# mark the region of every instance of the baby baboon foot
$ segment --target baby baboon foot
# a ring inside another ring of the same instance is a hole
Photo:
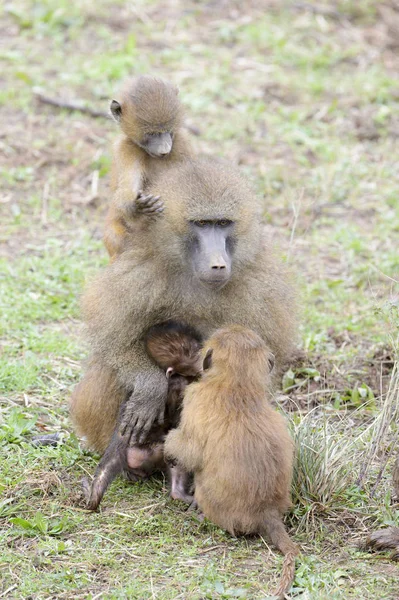
[[[135,202],[135,208],[136,212],[140,214],[144,214],[148,216],[154,216],[158,214],[163,212],[164,208],[164,204],[160,197],[161,196],[155,196],[151,194],[144,194],[141,190]]]
[[[198,510],[198,503],[194,497],[189,507],[188,508],[189,511],[191,512],[195,510]],[[201,515],[203,514],[199,512],[198,514],[202,514]]]
[[[127,469],[122,472],[124,478],[128,481],[132,483],[136,483],[138,481],[143,480],[148,478],[148,473],[142,470],[138,469]]]
[[[197,501],[196,502],[195,497],[188,508],[188,512],[196,512],[195,517],[201,522],[203,522],[205,518],[205,517],[204,513],[200,510],[199,509]]]
[[[174,500],[180,500],[187,504],[191,506],[194,500],[193,496],[180,489],[173,489],[173,487],[170,493],[170,497]]]

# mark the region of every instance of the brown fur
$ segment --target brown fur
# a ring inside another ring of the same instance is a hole
[[[186,390],[180,425],[169,433],[165,442],[165,456],[177,460],[185,470],[194,472],[195,499],[200,510],[212,521],[232,534],[267,534],[271,540],[285,555],[282,578],[276,595],[283,597],[290,587],[294,576],[295,560],[298,550],[287,534],[281,517],[289,507],[293,457],[293,446],[283,417],[270,406],[270,360],[273,356],[262,339],[252,331],[237,324],[218,330],[205,345],[206,361],[211,353],[211,366],[203,374],[201,380]]]
[[[118,383],[116,373],[113,369],[103,368],[100,363],[93,361],[89,366],[83,378],[73,391],[70,403],[70,413],[78,435],[84,436],[87,446],[100,452],[104,451],[109,443],[114,431],[120,406],[127,397],[126,389]],[[103,407],[106,411],[104,414]]]
[[[123,90],[120,103],[122,111],[120,121],[121,135],[114,145],[111,179],[112,200],[107,217],[104,242],[110,256],[114,257],[124,251],[135,238],[137,231],[148,232],[151,228],[156,212],[142,215],[138,210],[137,200],[141,190],[145,190],[158,174],[176,163],[190,156],[192,152],[188,137],[182,129],[182,107],[178,97],[178,91],[176,87],[159,79],[147,76],[143,76],[127,82]],[[161,157],[153,157],[147,153],[144,140],[147,134],[170,132],[173,136],[173,145],[169,155]]]
[[[370,534],[366,541],[366,547],[372,548],[376,550],[385,550],[392,549],[393,551],[390,556],[392,560],[399,561],[399,527],[389,527],[385,529],[378,530]]]
[[[366,546],[377,550],[385,550],[392,549],[391,558],[393,560],[399,561],[399,527],[389,527],[385,529],[378,530],[370,534],[366,541]],[[397,455],[393,471],[393,482],[394,494],[399,501],[399,454]]]
[[[120,435],[118,425],[113,433],[111,440],[98,466],[91,487],[85,480],[85,489],[87,497],[87,507],[91,510],[97,509],[107,488],[116,476],[123,472],[132,480],[148,476],[156,470],[164,470],[166,466],[163,455],[163,443],[167,432],[179,423],[184,391],[187,385],[198,376],[202,368],[200,337],[194,329],[183,324],[170,321],[151,328],[146,334],[145,343],[147,351],[156,363],[169,374],[165,421],[163,425],[153,427],[149,434],[146,444],[130,446],[128,437]],[[186,500],[191,497],[186,492],[188,477],[180,468],[174,467],[168,469],[172,498]],[[124,405],[119,420],[123,417]]]
[[[163,218],[155,220],[151,244],[140,236],[132,249],[123,253],[103,270],[86,291],[83,302],[83,310],[92,347],[92,369],[102,377],[91,376],[91,370],[75,391],[72,406],[72,414],[78,431],[86,436],[91,447],[100,452],[104,451],[115,427],[119,407],[124,397],[120,390],[129,394],[125,423],[130,422],[133,431],[138,431],[143,422],[156,422],[162,418],[167,394],[167,381],[164,373],[147,354],[143,340],[147,330],[161,321],[172,319],[190,324],[205,339],[218,328],[233,323],[242,324],[257,332],[271,349],[276,358],[276,374],[291,354],[296,336],[295,295],[286,268],[274,255],[260,222],[260,207],[252,190],[233,168],[221,162],[198,159],[183,164],[163,173],[152,186],[150,191],[155,194],[162,193],[165,203]],[[235,222],[232,272],[229,282],[221,289],[216,290],[203,286],[194,275],[185,253],[190,220],[224,218]],[[118,384],[112,381],[117,376]]]
[[[202,363],[200,355],[201,343],[200,337],[194,329],[183,323],[178,323],[174,321],[170,321],[153,327],[148,331],[145,340],[146,349],[148,353],[160,367],[166,371],[171,368],[173,373],[186,377],[197,377],[202,368]]]

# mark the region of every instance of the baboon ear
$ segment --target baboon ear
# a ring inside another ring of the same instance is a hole
[[[275,364],[275,358],[274,354],[271,353],[268,358],[268,361],[270,372],[272,372],[274,368]]]
[[[120,104],[120,103],[113,99],[110,104],[110,110],[112,115],[115,120],[115,121],[119,122],[121,118],[122,114],[122,108]]]
[[[213,351],[210,347],[207,352],[203,361],[203,370],[205,371],[211,367],[212,365],[212,357]]]

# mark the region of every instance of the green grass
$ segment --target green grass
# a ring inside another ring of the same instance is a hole
[[[0,93],[1,130],[0,277],[0,578],[6,598],[208,599],[241,598],[264,600],[276,582],[283,558],[260,539],[235,539],[169,500],[163,478],[133,485],[120,480],[113,483],[97,515],[83,510],[80,479],[94,473],[97,457],[81,448],[68,417],[68,399],[87,355],[78,303],[85,280],[107,261],[100,237],[109,196],[108,177],[111,145],[116,133],[113,122],[42,105],[34,92],[75,99],[103,111],[123,78],[134,73],[156,73],[178,84],[189,124],[201,130],[194,142],[198,151],[226,157],[251,179],[264,201],[264,222],[297,273],[302,309],[300,340],[306,356],[285,375],[282,407],[287,411],[299,451],[293,490],[294,505],[286,523],[302,550],[292,595],[305,600],[399,598],[399,568],[386,558],[360,552],[358,545],[373,527],[398,523],[398,506],[391,497],[390,459],[374,492],[378,472],[398,440],[397,422],[381,436],[375,456],[369,457],[375,421],[387,399],[397,329],[399,200],[398,195],[398,58],[395,42],[393,3],[351,0],[299,3],[287,1],[232,5],[191,1],[182,5],[157,0],[80,2],[20,0],[0,7],[2,87]],[[30,441],[35,435],[59,431],[60,446],[35,448]],[[361,489],[357,480],[365,460],[370,469]]]

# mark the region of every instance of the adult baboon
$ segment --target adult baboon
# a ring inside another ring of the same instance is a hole
[[[73,393],[71,412],[78,432],[86,436],[89,446],[103,453],[111,437],[119,405],[129,395],[121,428],[122,434],[131,433],[133,443],[143,443],[153,423],[162,422],[168,386],[165,372],[151,360],[145,349],[144,336],[150,327],[167,320],[182,321],[195,328],[205,340],[215,329],[234,323],[241,324],[257,332],[275,354],[277,370],[290,355],[295,337],[296,324],[294,292],[283,264],[274,255],[266,239],[260,220],[260,205],[252,189],[233,167],[216,160],[200,159],[186,162],[162,174],[148,190],[155,195],[162,195],[165,205],[164,215],[153,223],[153,235],[122,254],[103,270],[84,295],[83,309],[92,349],[91,366],[86,377]]]

